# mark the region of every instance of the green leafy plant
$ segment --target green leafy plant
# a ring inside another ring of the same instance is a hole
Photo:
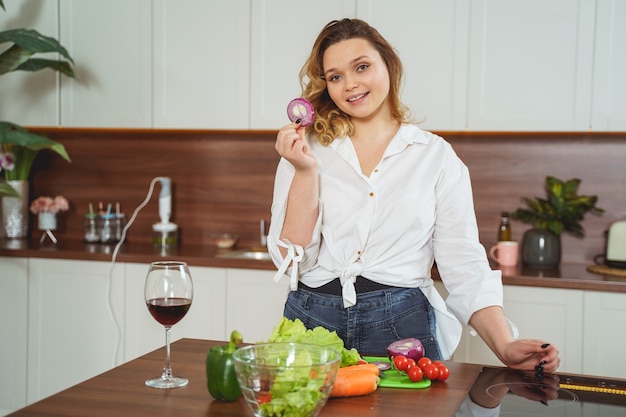
[[[598,198],[594,195],[584,196],[576,194],[581,181],[577,177],[564,182],[552,176],[547,176],[545,180],[545,186],[547,198],[521,198],[529,208],[519,208],[511,215],[513,219],[532,224],[534,228],[551,231],[558,236],[563,232],[568,232],[579,237],[584,237],[584,230],[581,223],[586,213],[601,214],[604,210],[596,206]]]
[[[56,39],[45,36],[32,29],[11,29],[0,32],[0,45],[7,43],[11,45],[0,53],[0,75],[15,71],[22,71],[35,72],[45,69],[50,69],[70,77],[76,78],[73,68],[73,60],[67,51]],[[62,144],[30,132],[22,127],[13,123],[5,121],[0,121],[0,176],[0,196],[20,196],[6,181],[8,180],[27,180],[29,176],[34,161],[39,151],[46,149],[53,151],[69,162],[70,158]],[[32,56],[40,53],[57,53],[66,59],[55,60],[38,58]],[[0,7],[5,10],[3,0],[0,0]]]

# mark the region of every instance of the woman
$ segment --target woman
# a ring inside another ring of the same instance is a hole
[[[555,371],[560,362],[558,350],[545,341],[530,339],[515,340],[502,310],[502,288],[500,272],[490,270],[484,249],[479,242],[468,170],[443,139],[410,123],[407,110],[399,99],[402,65],[395,51],[375,29],[359,19],[345,19],[328,23],[319,35],[301,72],[303,94],[316,108],[316,121],[305,130],[297,121],[281,128],[277,135],[276,149],[282,158],[277,169],[268,246],[273,259],[279,268],[277,279],[287,272],[292,282],[284,312],[287,319],[299,318],[310,328],[320,325],[337,332],[347,346],[368,354],[385,354],[387,345],[396,340],[412,337],[420,338],[430,359],[449,359],[458,344],[461,333],[461,321],[473,327],[504,364],[512,368],[532,369],[541,363],[545,372]],[[450,294],[445,303],[434,287],[430,273],[434,260]]]

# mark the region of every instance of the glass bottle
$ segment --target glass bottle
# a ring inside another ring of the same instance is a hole
[[[502,212],[497,237],[497,241],[512,241],[510,221],[508,212]]]

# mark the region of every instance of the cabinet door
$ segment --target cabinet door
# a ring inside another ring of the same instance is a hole
[[[113,270],[108,262],[55,260],[31,258],[29,262],[28,310],[29,314],[28,337],[28,403],[38,400],[98,374],[111,368],[117,364],[116,357],[120,348],[123,317],[120,313],[123,305],[122,266],[116,264]]]
[[[178,0],[174,2],[163,0],[154,0],[154,128],[183,128],[244,129],[249,127],[249,106],[250,4],[248,0],[211,1],[201,0]]]
[[[253,343],[267,340],[273,329],[280,321],[282,317],[289,286],[288,280],[284,277],[277,283],[272,279],[276,271],[268,271],[245,269],[228,269],[227,290],[226,328],[229,335],[232,330],[238,330],[242,333],[245,342]]]
[[[26,126],[55,126],[59,124],[59,93],[57,87],[57,74],[49,69],[34,73],[29,71],[17,71],[4,74],[0,76],[0,120],[9,121]],[[28,1],[4,1],[5,10],[0,10],[0,31],[18,28],[34,29],[46,36],[55,37],[58,31],[58,5],[56,1],[32,0]],[[3,52],[9,43],[3,43],[0,48]]]
[[[468,128],[474,130],[583,130],[589,129],[592,78],[593,74],[593,47],[595,4],[593,0],[572,1],[568,0],[555,0],[548,2],[540,0],[507,0],[493,1],[484,0],[471,2],[469,66]]]
[[[183,338],[194,338],[216,340],[224,340],[225,336],[224,328],[225,324],[224,314],[225,310],[226,278],[225,268],[190,267],[190,271],[194,287],[194,294],[191,308],[185,317],[171,329],[171,342]],[[126,266],[126,278],[125,293],[126,297],[125,320],[125,347],[124,360],[128,361],[165,345],[165,330],[149,313],[144,298],[144,284],[149,265],[129,263]],[[175,367],[175,351],[172,355],[173,366]]]
[[[397,50],[403,64],[405,82],[402,92],[402,101],[410,108],[415,119],[424,122],[421,126],[427,129],[461,130],[466,128],[467,72],[468,60],[469,2],[465,1],[445,0],[436,1],[426,0],[393,0],[384,2],[373,0],[360,0],[358,10],[358,16],[373,25],[391,44]]]
[[[76,62],[77,79],[61,78],[62,125],[78,127],[151,127],[152,95],[152,63],[151,0],[112,0],[104,2],[95,0],[61,0],[60,26],[61,40]]]
[[[561,364],[559,372],[580,373],[582,369],[582,338],[583,332],[581,324],[583,320],[583,290],[570,290],[516,286],[504,286],[504,310],[507,317],[518,327],[520,338],[536,338],[545,340],[557,346],[561,354]],[[479,336],[472,336],[465,330],[461,343],[454,355],[454,360],[458,361],[491,365],[503,365],[496,357]]]
[[[624,349],[626,345],[626,333],[623,328],[626,321],[626,294],[620,293],[610,293],[586,291],[585,296],[585,309],[583,349],[584,355],[582,372],[586,374],[622,378],[626,378],[626,361],[624,361]]]
[[[250,129],[277,129],[289,123],[286,112],[288,102],[302,93],[299,83],[299,72],[310,52],[316,37],[325,25],[332,20],[344,17],[354,17],[356,10],[356,0],[318,0],[313,4],[283,0],[249,2],[252,8],[250,57]]]
[[[597,0],[594,78],[593,89],[592,130],[626,131],[626,77],[622,76],[626,73],[626,26],[622,23],[626,21],[626,2],[617,0]]]
[[[26,406],[27,344],[27,316],[28,259],[24,258],[0,257],[0,317],[4,318],[0,325],[0,333],[2,337],[2,343],[0,343],[0,368],[4,377],[0,381],[0,415],[4,415],[11,411]]]

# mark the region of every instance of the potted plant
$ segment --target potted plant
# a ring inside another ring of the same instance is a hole
[[[522,241],[522,261],[529,266],[550,267],[559,265],[561,257],[561,244],[560,237],[563,232],[567,232],[579,237],[584,237],[584,230],[581,223],[586,213],[601,214],[604,210],[596,206],[598,198],[594,195],[586,196],[577,193],[581,180],[577,178],[563,181],[551,176],[547,176],[545,182],[546,198],[522,198],[529,208],[519,208],[512,214],[512,218],[532,225],[533,228],[525,232]]]
[[[70,158],[62,144],[31,132],[16,124],[0,120],[0,198],[2,198],[2,223],[7,237],[25,237],[28,212],[28,180],[33,163],[39,151],[47,149],[55,152],[69,162]],[[36,72],[47,68],[68,76],[74,78],[73,61],[67,51],[58,41],[53,38],[42,35],[35,30],[19,28],[7,30],[0,32],[0,45],[10,42],[10,45],[0,53],[0,75],[15,71],[25,71]],[[52,59],[44,59],[32,56],[40,53],[57,53],[62,55],[65,59],[56,60]],[[19,226],[9,231],[5,229],[8,222]],[[5,10],[3,0],[0,0],[0,7]],[[7,220],[7,216],[12,216],[12,219]]]

